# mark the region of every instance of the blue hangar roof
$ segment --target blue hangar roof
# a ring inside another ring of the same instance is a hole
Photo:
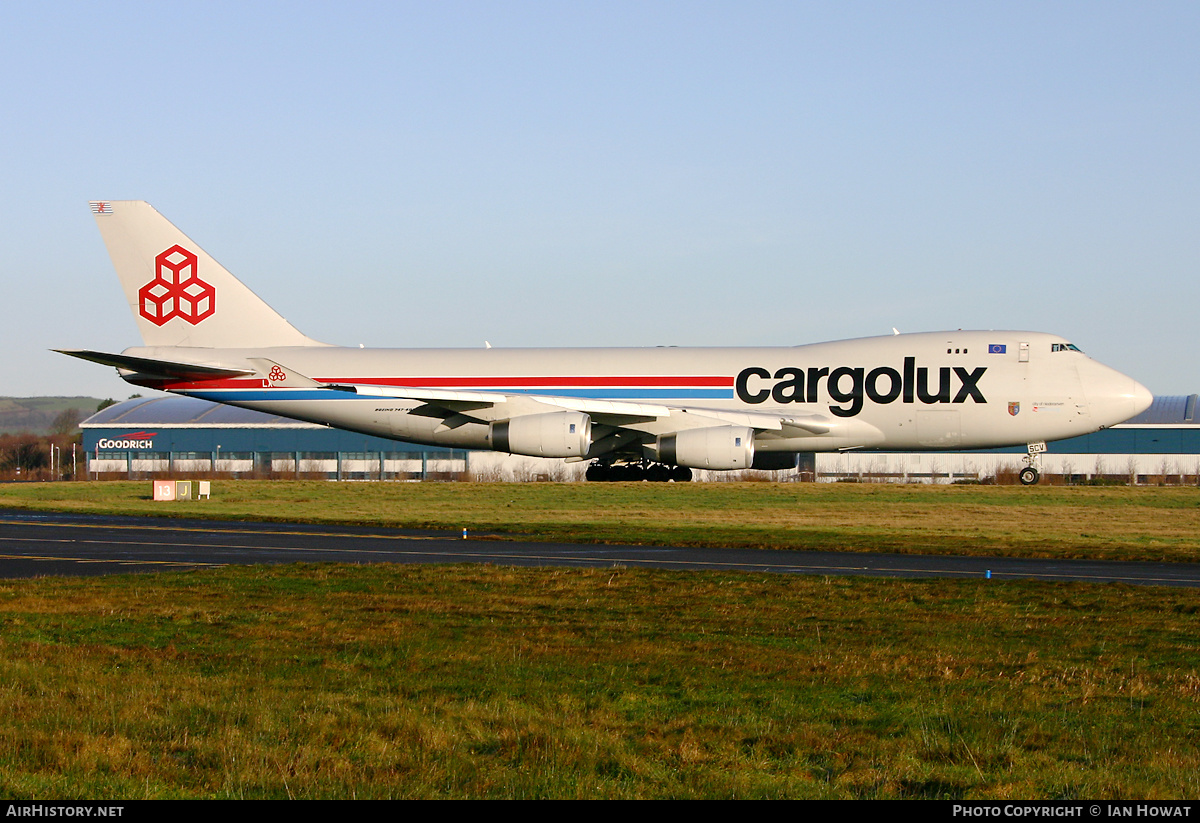
[[[132,426],[179,427],[260,427],[326,429],[323,425],[304,422],[262,412],[225,405],[195,398],[173,395],[133,398],[102,409],[89,417],[80,424],[82,428],[127,428]]]
[[[1150,407],[1144,412],[1120,425],[1197,425],[1196,415],[1198,395],[1192,394],[1184,396],[1169,396],[1155,397]]]

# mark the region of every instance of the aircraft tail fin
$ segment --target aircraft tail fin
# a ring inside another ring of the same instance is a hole
[[[145,201],[94,201],[89,203],[146,346],[177,346],[227,348],[324,345],[302,334]]]

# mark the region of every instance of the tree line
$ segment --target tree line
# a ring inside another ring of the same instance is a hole
[[[82,435],[77,426],[87,413],[81,409],[70,408],[58,414],[51,425],[49,434],[39,435],[28,432],[0,435],[0,480],[10,481],[21,480],[72,480],[77,461],[72,460],[73,451],[80,467],[83,461],[82,446]],[[110,405],[115,401],[105,400],[98,408]]]

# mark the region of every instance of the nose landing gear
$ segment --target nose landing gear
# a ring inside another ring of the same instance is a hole
[[[1046,443],[1043,441],[1027,444],[1027,454],[1023,459],[1026,465],[1019,473],[1019,480],[1022,485],[1033,485],[1039,483],[1041,471],[1041,456],[1047,449]]]

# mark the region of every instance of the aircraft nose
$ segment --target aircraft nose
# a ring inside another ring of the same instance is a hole
[[[1130,417],[1140,414],[1150,407],[1153,401],[1153,395],[1148,389],[1136,381],[1130,378],[1129,381],[1132,385],[1129,396],[1133,406],[1134,410]]]
[[[1102,381],[1103,388],[1098,397],[1100,415],[1104,420],[1103,425],[1108,426],[1124,422],[1148,409],[1153,401],[1153,396],[1148,389],[1135,380],[1119,372],[1106,368],[1108,378]]]

